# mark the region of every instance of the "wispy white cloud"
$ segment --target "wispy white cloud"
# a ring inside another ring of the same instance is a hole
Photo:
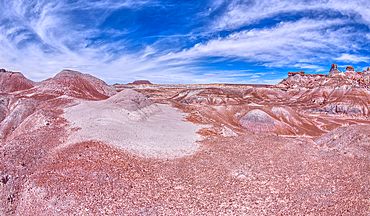
[[[316,71],[317,72],[321,72],[326,71],[328,70],[327,66],[326,68],[318,65],[314,65],[305,63],[297,63],[299,64],[294,64],[293,67],[303,69],[312,69]]]
[[[345,53],[343,54],[339,57],[335,58],[335,60],[348,63],[354,63],[365,62],[369,62],[370,58],[370,57],[361,56],[357,55],[354,55]]]
[[[370,14],[370,5],[368,1],[364,0],[354,0],[349,2],[348,0],[313,0],[309,1],[305,0],[297,0],[293,2],[289,0],[265,0],[261,1],[255,0],[236,0],[228,1],[224,0],[228,3],[225,13],[221,14],[213,23],[212,27],[209,29],[224,30],[230,30],[239,28],[243,26],[258,22],[260,20],[281,14],[286,13],[304,12],[312,10],[325,11],[323,12],[336,11],[345,15],[360,15],[363,21],[370,25],[370,17],[367,15]],[[220,4],[219,4],[221,6],[225,6]]]
[[[333,29],[329,27],[342,25],[346,22],[338,19],[330,20],[316,20],[302,19],[296,22],[283,22],[276,26],[271,28],[255,29],[233,33],[224,38],[219,38],[211,40],[205,43],[200,43],[189,49],[176,53],[171,53],[166,56],[162,56],[160,60],[183,59],[197,59],[205,57],[222,57],[237,58],[245,61],[254,62],[262,62],[266,65],[283,67],[308,57],[312,60],[320,58],[326,58],[339,51],[345,51],[350,48],[344,46],[352,36],[350,29],[345,28]],[[308,68],[306,63],[305,67]]]
[[[351,26],[351,19],[331,18],[302,18],[295,21],[285,22],[269,27],[233,32],[225,36],[214,37],[220,30],[234,30],[246,25],[257,23],[263,19],[283,13],[312,10],[334,10],[344,14],[352,15],[358,12],[360,22],[370,23],[370,19],[365,14],[370,14],[369,5],[366,1],[356,0],[351,3],[351,8],[341,0],[335,1],[310,1],[298,0],[292,5],[291,1],[279,0],[251,1],[230,1],[230,4],[222,0],[212,1],[209,8],[204,9],[202,16],[210,16],[216,10],[226,6],[226,12],[215,16],[214,21],[203,26],[199,29],[211,29],[206,33],[201,32],[202,42],[197,42],[197,36],[191,31],[187,34],[153,35],[158,38],[150,44],[143,44],[141,48],[133,52],[125,48],[130,42],[124,38],[103,43],[99,41],[91,42],[91,38],[98,37],[103,31],[97,27],[115,10],[126,8],[136,11],[143,7],[161,7],[161,1],[108,0],[92,1],[77,1],[70,3],[63,1],[32,0],[28,1],[15,0],[13,1],[0,1],[0,6],[3,10],[0,19],[0,66],[15,71],[21,71],[28,77],[35,80],[48,78],[64,68],[68,68],[95,75],[110,83],[119,82],[130,82],[135,79],[147,79],[157,83],[218,83],[222,82],[245,83],[278,83],[277,79],[253,72],[234,70],[211,69],[201,63],[212,61],[240,60],[269,68],[284,67],[288,66],[319,71],[325,70],[315,64],[324,60],[334,59],[339,61],[368,62],[369,58],[359,55],[340,54],[349,53],[359,48],[362,42],[358,34]],[[73,10],[92,13],[87,27],[70,14]],[[113,37],[128,35],[138,29],[104,29],[105,33]],[[177,44],[176,40],[188,40]],[[97,11],[102,11],[99,15],[93,14]],[[191,48],[183,49],[183,44]],[[174,41],[175,46],[168,46]],[[362,1],[363,7],[359,6]]]
[[[29,78],[38,80],[47,78],[64,68],[69,68],[93,73],[104,74],[96,68],[108,68],[107,62],[109,62],[112,56],[111,50],[123,49],[122,40],[99,45],[94,47],[88,45],[92,42],[88,39],[96,36],[101,33],[99,29],[94,27],[86,28],[81,27],[72,19],[68,13],[72,10],[95,10],[102,9],[107,11],[114,10],[125,7],[135,9],[147,4],[154,5],[156,1],[130,1],[132,0],[120,1],[109,0],[101,1],[77,1],[72,4],[68,4],[64,1],[53,2],[42,0],[26,1],[16,0],[14,1],[0,2],[0,7],[3,8],[0,20],[0,63],[2,67],[12,70],[21,71]],[[126,29],[121,31],[108,29],[107,33],[111,35],[123,35],[127,33]],[[134,59],[143,54],[139,52],[135,57],[128,55],[121,58],[118,62],[129,58]],[[138,61],[131,61],[139,63]]]

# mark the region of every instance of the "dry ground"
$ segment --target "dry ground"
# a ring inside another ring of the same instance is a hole
[[[142,156],[160,158],[172,158],[194,153],[200,146],[195,142],[202,138],[196,133],[201,127],[189,122],[182,121],[185,116],[178,110],[167,105],[158,105],[160,111],[144,119],[138,120],[130,120],[122,108],[114,104],[103,101],[82,101],[80,104],[66,109],[64,116],[68,121],[72,123],[72,130],[74,131],[68,139],[67,145],[85,141],[94,140],[101,141],[136,154]]]
[[[140,121],[133,121],[111,104],[107,104],[103,101],[116,94],[115,90],[94,78],[74,72],[66,71],[49,80],[23,91],[1,94],[5,101],[9,101],[4,108],[6,114],[1,124],[4,131],[0,146],[0,215],[307,215],[370,215],[370,122],[363,116],[328,115],[323,113],[300,113],[300,109],[324,106],[319,104],[310,104],[311,98],[306,101],[297,101],[279,98],[290,93],[268,88],[233,89],[213,88],[185,92],[183,88],[136,89],[149,98],[153,96],[155,100],[168,105],[160,105],[163,112],[148,116]],[[276,120],[298,131],[277,130],[271,133],[252,133],[240,127],[239,121],[245,114],[254,109],[261,109]],[[225,128],[233,131],[237,136],[223,137]],[[27,115],[27,101],[31,101],[35,110]],[[13,110],[23,114],[20,118],[10,118]],[[273,113],[274,107],[283,107],[282,113]],[[138,102],[149,103],[139,96]],[[199,126],[193,123],[199,124],[203,128],[195,133]],[[194,142],[202,134],[202,141]],[[183,112],[178,114],[175,107]]]

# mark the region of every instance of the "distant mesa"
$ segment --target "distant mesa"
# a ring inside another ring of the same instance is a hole
[[[0,72],[6,72],[6,70],[4,69],[0,69]]]
[[[132,83],[130,83],[128,84],[135,85],[141,85],[145,84],[152,85],[152,83],[150,81],[146,80],[137,80]]]

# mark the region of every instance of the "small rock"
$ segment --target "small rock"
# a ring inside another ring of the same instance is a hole
[[[9,181],[9,176],[7,175],[3,176],[2,176],[0,180],[0,183],[5,184]]]
[[[238,136],[236,133],[229,128],[224,125],[222,125],[222,130],[221,135],[224,137],[233,137]]]

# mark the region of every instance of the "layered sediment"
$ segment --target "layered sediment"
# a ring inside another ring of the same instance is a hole
[[[297,215],[306,214],[329,215],[369,215],[370,180],[369,115],[370,98],[369,85],[369,70],[360,72],[349,66],[343,74],[334,63],[328,75],[307,74],[302,71],[289,73],[288,77],[275,86],[261,85],[159,85],[144,83],[108,85],[103,81],[90,75],[68,70],[63,71],[52,78],[39,82],[30,81],[20,73],[0,70],[0,180],[0,215],[192,215],[196,214],[275,215]]]

